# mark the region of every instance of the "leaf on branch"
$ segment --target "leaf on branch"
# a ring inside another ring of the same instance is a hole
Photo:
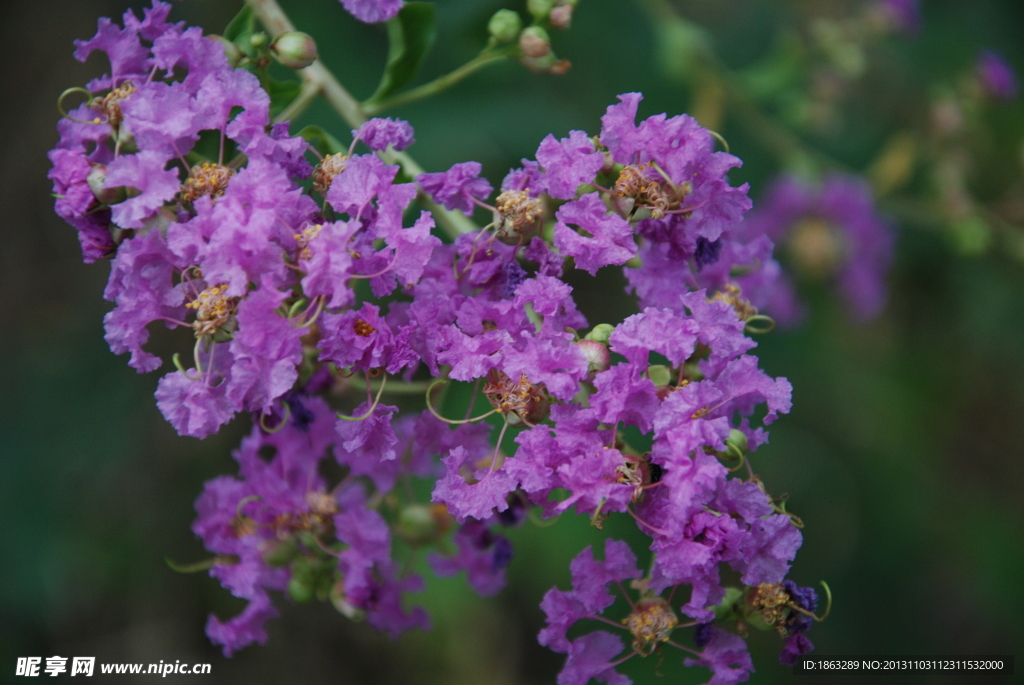
[[[380,101],[404,86],[412,79],[435,37],[435,9],[433,3],[423,2],[407,2],[396,16],[387,22],[389,41],[388,62],[377,90],[367,102],[372,103]]]
[[[223,37],[230,41],[240,44],[248,44],[248,38],[255,30],[255,16],[251,6],[247,3],[242,9],[228,24],[223,33]]]

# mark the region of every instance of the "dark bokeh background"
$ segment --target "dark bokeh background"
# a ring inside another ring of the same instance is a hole
[[[567,585],[569,559],[601,536],[582,519],[566,517],[551,528],[525,527],[512,533],[517,552],[505,591],[492,601],[476,598],[459,579],[431,580],[423,601],[434,617],[434,630],[391,641],[339,616],[330,606],[295,606],[280,598],[281,618],[269,623],[270,641],[225,660],[202,635],[207,613],[234,614],[242,605],[204,574],[178,575],[163,560],[193,561],[206,555],[188,529],[203,480],[235,469],[229,453],[247,427],[242,418],[206,442],[177,436],[157,412],[152,397],[158,375],[138,376],[102,342],[106,264],[82,265],[74,232],[53,214],[45,153],[56,141],[56,96],[106,69],[99,55],[83,66],[71,58],[71,40],[92,36],[97,16],[117,15],[129,4],[120,0],[53,0],[7,5],[0,31],[4,48],[0,208],[0,679],[13,678],[16,656],[92,655],[102,662],[211,661],[214,673],[203,682],[468,683],[552,683],[563,659],[536,645],[541,594],[553,584]],[[1002,255],[963,257],[940,232],[906,223],[900,233],[890,306],[880,320],[855,328],[825,291],[808,293],[812,314],[804,329],[765,337],[759,348],[763,368],[794,383],[794,411],[774,426],[771,443],[753,456],[754,464],[773,492],[789,492],[789,506],[806,521],[805,542],[790,577],[805,586],[827,578],[837,599],[831,618],[810,634],[824,654],[1024,654],[1024,507],[1024,265]],[[393,112],[412,121],[419,141],[412,151],[429,171],[476,158],[495,183],[549,132],[598,131],[600,115],[617,93],[640,89],[648,95],[640,114],[686,111],[694,105],[691,89],[667,76],[649,20],[632,1],[583,0],[571,32],[557,37],[556,49],[575,64],[567,76],[532,75],[515,63],[494,67],[434,99]],[[924,1],[924,32],[914,39],[891,39],[871,57],[862,100],[852,103],[845,133],[813,140],[854,168],[864,168],[892,131],[920,119],[924,94],[969,68],[978,48],[995,47],[1019,68],[1024,65],[1024,5],[1016,1]],[[780,26],[810,12],[844,11],[815,2],[692,1],[677,7],[710,30],[723,61],[739,69],[765,54]],[[332,0],[295,0],[283,4],[318,41],[323,56],[357,97],[373,92],[386,48],[383,28],[358,25]],[[440,74],[474,55],[497,0],[447,0],[438,7],[440,38],[424,66],[424,75]],[[777,167],[770,146],[735,123],[728,108],[720,128],[746,165],[732,180],[750,182],[755,200]],[[630,311],[618,280],[576,280],[581,307],[593,323],[618,321]],[[1020,102],[991,115],[991,137],[1018,147],[988,174],[1020,174],[1022,109]],[[655,676],[656,658],[632,661],[625,669],[639,682],[701,682],[707,671],[680,668],[681,655],[669,653]],[[190,0],[175,6],[174,16],[218,32],[241,5],[235,0]],[[799,680],[775,660],[780,643],[772,633],[750,638],[759,684]],[[347,140],[347,129],[328,109],[315,107],[304,116]],[[612,521],[605,530],[643,547],[631,524]]]

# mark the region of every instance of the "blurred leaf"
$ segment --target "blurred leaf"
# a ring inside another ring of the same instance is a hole
[[[739,74],[749,94],[756,99],[762,100],[770,98],[780,92],[799,85],[804,68],[804,56],[799,37],[790,35],[780,40],[773,52],[763,60],[743,70]]]
[[[659,63],[663,72],[668,78],[676,80],[686,80],[693,76],[700,59],[711,51],[711,40],[709,34],[700,26],[676,16],[655,25]]]
[[[313,125],[309,125],[300,130],[297,135],[303,138],[312,145],[322,154],[336,154],[347,150],[347,146],[344,146],[339,140],[319,126]]]
[[[409,2],[404,5],[397,16],[387,22],[389,41],[388,61],[379,86],[368,102],[377,102],[406,85],[411,80],[435,37],[435,9],[433,3],[421,2]]]
[[[268,90],[271,100],[271,106],[270,111],[271,117],[275,116],[283,110],[299,95],[302,85],[299,81],[278,81],[273,79],[269,79],[268,86]]]
[[[990,246],[992,238],[991,229],[985,220],[975,214],[953,224],[951,234],[956,248],[963,256],[976,256],[985,253]]]

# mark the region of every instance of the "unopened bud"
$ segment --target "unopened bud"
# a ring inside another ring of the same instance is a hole
[[[269,566],[275,568],[279,568],[288,565],[298,554],[298,549],[293,540],[279,541],[274,542],[264,550],[262,554],[264,562]]]
[[[610,336],[615,329],[615,327],[609,324],[597,324],[584,338],[584,340],[590,340],[602,343],[608,343]]]
[[[496,40],[500,42],[510,42],[516,38],[522,27],[522,22],[519,14],[512,10],[506,9],[500,9],[491,18],[488,24],[488,30],[491,36]]]
[[[270,47],[270,52],[275,59],[285,66],[294,69],[301,69],[309,66],[317,59],[317,47],[313,38],[304,32],[293,31],[284,33],[278,36]]]
[[[311,601],[314,595],[314,589],[309,585],[305,583],[299,578],[293,576],[288,582],[286,590],[291,599],[298,603],[305,603]]]
[[[648,378],[652,381],[655,386],[666,386],[670,384],[671,380],[671,370],[667,367],[663,365],[652,365],[648,367],[647,372]]]
[[[553,8],[549,15],[549,21],[552,28],[559,29],[567,29],[570,27],[574,6],[570,4],[564,4]]]
[[[733,428],[725,441],[726,447],[733,447],[743,453],[747,452],[748,444],[748,438],[743,432],[738,429]]]
[[[550,40],[548,34],[543,28],[535,26],[531,26],[522,31],[519,40],[519,46],[524,56],[537,59],[549,55],[551,51]]]
[[[124,187],[105,188],[106,174],[106,166],[102,164],[97,164],[92,167],[87,177],[87,183],[96,198],[101,204],[110,205],[119,203],[126,199],[127,195]]]
[[[527,10],[539,21],[541,21],[548,17],[554,4],[554,0],[527,0]]]
[[[610,353],[606,344],[592,340],[585,339],[578,342],[577,345],[583,353],[588,363],[588,374],[596,374],[608,369],[611,361]]]
[[[230,66],[237,67],[244,55],[238,45],[222,36],[214,34],[209,34],[207,38],[217,41],[223,49],[226,57]]]
[[[430,542],[435,539],[440,531],[440,526],[430,507],[420,504],[412,504],[402,509],[399,515],[396,527],[396,534],[404,541],[413,546],[419,546]]]
[[[266,34],[262,32],[258,32],[251,34],[249,41],[251,46],[254,48],[259,49],[266,45],[268,38]]]

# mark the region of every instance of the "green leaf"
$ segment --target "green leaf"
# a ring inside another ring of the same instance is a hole
[[[296,98],[301,90],[302,84],[298,81],[291,80],[285,81],[279,81],[269,78],[268,89],[271,101],[270,113],[272,117],[276,116]]]
[[[388,62],[377,90],[368,102],[377,102],[405,86],[413,77],[435,37],[435,9],[433,3],[423,2],[407,2],[396,16],[387,22],[389,41]]]
[[[255,28],[255,17],[252,8],[249,4],[245,4],[241,11],[229,22],[223,33],[223,37],[232,42],[239,42],[243,39],[247,40],[248,36],[254,32]]]
[[[300,130],[297,135],[303,138],[312,145],[322,154],[335,154],[346,151],[348,146],[344,146],[339,140],[319,126],[313,125],[309,125]]]

